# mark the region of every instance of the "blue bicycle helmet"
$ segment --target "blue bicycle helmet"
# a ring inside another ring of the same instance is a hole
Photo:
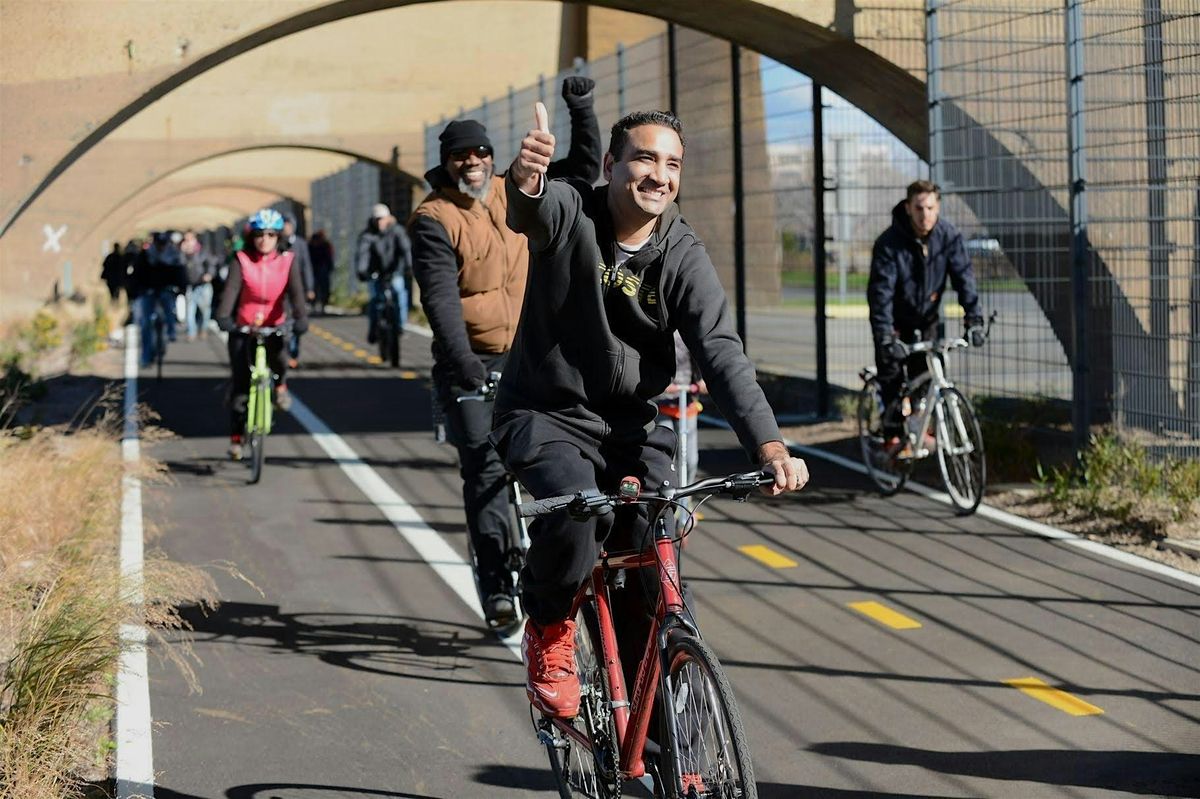
[[[265,230],[282,231],[284,227],[284,219],[280,213],[270,208],[264,208],[255,213],[249,220],[247,224],[248,229],[252,231],[257,230]]]

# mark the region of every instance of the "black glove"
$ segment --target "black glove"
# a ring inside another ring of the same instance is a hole
[[[965,330],[964,335],[971,347],[978,347],[983,346],[985,340],[984,325],[984,321],[982,317],[976,316],[966,316],[964,320]]]
[[[487,382],[487,372],[481,360],[473,356],[460,366],[458,379],[459,387],[465,390],[472,391],[477,390]]]
[[[230,332],[234,330],[235,326],[232,317],[218,317],[216,321],[219,329],[226,332]]]
[[[897,362],[902,361],[908,356],[909,352],[908,348],[903,342],[896,338],[888,336],[880,341],[880,348],[886,355],[889,359]]]
[[[298,336],[304,334],[308,329],[308,324],[306,320],[305,321],[295,320],[293,324],[292,330],[294,334]]]
[[[571,76],[564,79],[561,87],[562,97],[569,106],[577,107],[587,102],[591,102],[595,81],[585,76]]]

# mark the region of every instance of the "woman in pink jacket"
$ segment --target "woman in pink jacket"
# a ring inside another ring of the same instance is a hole
[[[248,222],[245,248],[238,252],[230,268],[216,317],[218,325],[227,332],[231,371],[231,458],[240,459],[253,354],[253,340],[244,328],[283,327],[290,309],[293,316],[293,330],[299,334],[307,330],[307,315],[302,277],[292,251],[280,253],[276,248],[285,221],[278,211],[267,208],[259,211]],[[283,335],[272,335],[266,339],[268,361],[275,378],[275,404],[282,410],[288,410],[291,403],[286,384],[287,363]]]

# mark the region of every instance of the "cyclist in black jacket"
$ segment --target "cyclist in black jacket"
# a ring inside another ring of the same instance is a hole
[[[939,188],[930,181],[918,180],[907,186],[906,199],[894,206],[892,225],[875,241],[867,291],[876,363],[884,407],[892,408],[904,382],[905,366],[912,377],[925,372],[924,356],[914,357],[905,364],[905,344],[914,342],[919,334],[924,341],[936,339],[940,318],[940,305],[948,277],[964,310],[967,335],[973,346],[981,346],[984,338],[983,320],[973,270],[960,232],[940,216]],[[890,439],[888,447],[900,445],[903,420],[891,412],[884,421],[884,430]]]

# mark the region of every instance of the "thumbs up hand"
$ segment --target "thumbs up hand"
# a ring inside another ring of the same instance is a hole
[[[515,183],[525,194],[534,195],[539,193],[541,182],[553,157],[555,145],[555,138],[549,131],[548,114],[544,105],[539,101],[535,106],[535,126],[522,141],[520,150],[510,170]]]

